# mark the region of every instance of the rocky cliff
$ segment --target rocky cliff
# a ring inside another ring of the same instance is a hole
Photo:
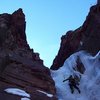
[[[43,61],[39,58],[39,54],[38,53],[34,53],[34,50],[30,48],[27,42],[26,38],[25,29],[26,27],[25,16],[22,10],[23,9],[19,9],[12,14],[3,13],[5,14],[0,14],[0,100],[57,100],[56,96],[55,95],[56,91],[55,90],[55,86],[54,82],[51,77],[49,69],[43,65]],[[27,93],[27,95],[25,98],[25,94]]]
[[[87,17],[86,16],[86,21],[84,22],[82,26],[77,29],[73,31],[69,31],[64,35],[61,37],[61,41],[60,48],[56,57],[55,58],[51,67],[51,69],[55,70],[62,66],[67,58],[74,53],[81,50],[84,50],[93,55],[97,54],[97,53],[100,49],[100,1],[98,0],[98,1],[97,5],[91,7],[90,10],[90,11]]]

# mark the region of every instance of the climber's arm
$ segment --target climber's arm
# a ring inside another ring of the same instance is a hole
[[[68,78],[62,81],[64,82],[70,79]]]

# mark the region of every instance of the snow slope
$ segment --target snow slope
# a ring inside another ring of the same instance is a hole
[[[78,52],[72,55],[67,59],[66,60],[63,66],[59,69],[55,71],[53,70],[51,70],[51,75],[55,82],[55,84],[57,91],[57,96],[59,100],[100,100],[100,50],[94,57],[84,51],[79,51],[81,52]],[[80,88],[81,92],[80,95],[76,89],[75,90],[73,94],[70,91],[70,87],[69,89],[68,81],[64,82],[62,81],[65,79],[69,77],[70,75],[74,75],[81,76],[79,88]],[[84,74],[82,74],[79,72],[74,70],[73,68],[77,65],[77,60],[79,56],[80,60],[83,64],[85,68],[85,70]]]

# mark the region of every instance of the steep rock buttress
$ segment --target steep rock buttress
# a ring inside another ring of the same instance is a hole
[[[39,58],[39,54],[38,53],[34,53],[34,50],[30,48],[27,42],[26,38],[25,29],[26,27],[25,16],[21,8],[12,14],[6,14],[8,13],[0,14],[0,100],[25,100],[20,98],[22,98],[22,96],[15,94],[14,95],[15,91],[22,93],[22,94],[26,92],[29,93],[27,100],[57,100],[57,98],[55,96],[55,89],[54,82],[51,77],[49,69],[43,65],[43,61]],[[11,91],[11,88],[13,90]],[[20,89],[22,90],[17,90]],[[6,91],[8,91],[9,89],[9,92]],[[25,92],[23,92],[24,90]]]
[[[93,55],[97,54],[97,53],[100,49],[100,1],[98,0],[98,1],[97,5],[91,7],[90,10],[90,11],[86,19],[86,20],[83,25],[74,31],[69,31],[64,35],[61,37],[61,41],[60,48],[57,55],[54,60],[52,65],[51,68],[51,69],[55,70],[60,68],[59,67],[63,66],[64,63],[67,58],[71,55],[77,51],[84,50],[88,52]]]

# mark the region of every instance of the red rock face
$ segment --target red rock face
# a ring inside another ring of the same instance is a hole
[[[0,100],[21,100],[21,98],[23,97],[12,94],[10,94],[4,91],[5,89],[10,88],[16,88],[21,89],[25,91],[30,94],[31,97],[29,98],[32,100],[57,100],[56,95],[55,85],[53,79],[51,78],[50,71],[48,68],[43,65],[43,61],[39,58],[39,54],[34,52],[32,48],[31,50],[26,40],[25,28],[26,24],[25,20],[25,16],[23,13],[22,9],[20,9],[11,14],[1,14],[0,17]],[[52,94],[52,96],[51,97],[46,95],[47,94],[37,91],[40,90],[50,94]]]
[[[80,50],[86,50],[87,52],[93,54],[91,55],[95,55],[100,49],[100,4],[98,4],[96,5],[91,7],[90,11],[86,19],[86,20],[82,26],[74,31],[70,31],[65,34],[67,35],[62,36],[61,41],[61,45],[57,55],[55,58],[51,67],[51,69],[55,70],[62,66],[67,58],[74,53]]]
[[[61,37],[61,44],[60,48],[58,52],[58,54],[54,60],[52,65],[51,68],[51,69],[56,70],[63,65],[64,61],[72,54],[77,51],[80,44],[81,38],[82,38],[82,34],[83,34],[81,30],[81,26],[80,28],[74,31],[70,31],[66,33],[67,34]]]

